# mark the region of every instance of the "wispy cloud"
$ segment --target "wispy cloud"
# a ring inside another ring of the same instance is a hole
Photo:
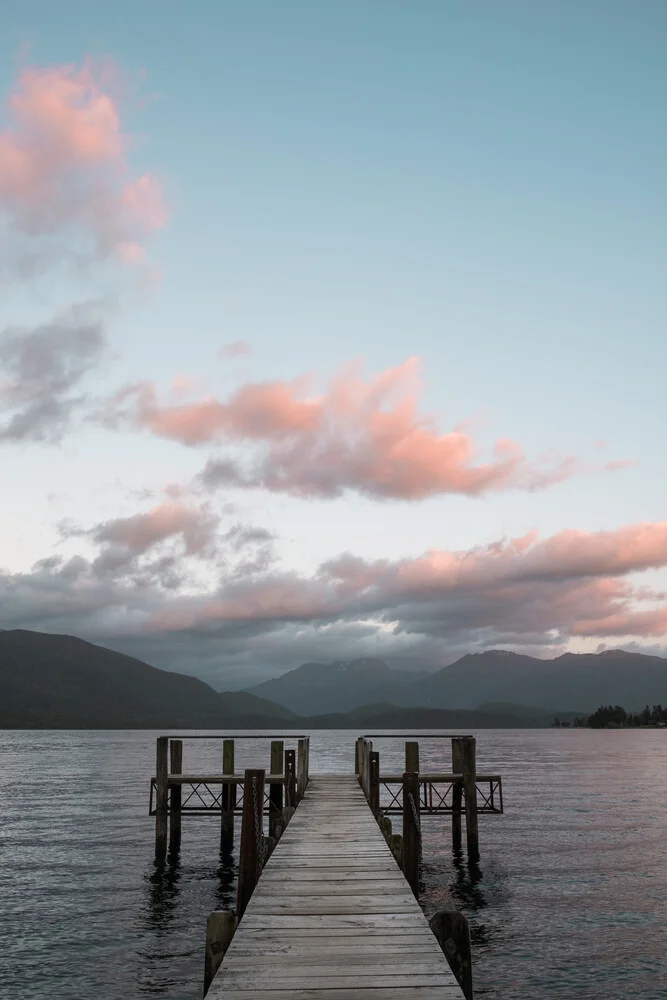
[[[106,348],[105,332],[98,305],[73,306],[50,321],[32,328],[10,327],[0,332],[0,442],[17,442],[36,441],[52,443],[60,441],[70,428],[75,417],[85,409],[90,397],[84,386],[86,378],[99,365]]]

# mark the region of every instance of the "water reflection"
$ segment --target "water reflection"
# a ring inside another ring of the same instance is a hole
[[[235,888],[238,872],[238,867],[234,852],[227,847],[221,846],[216,874],[217,878],[216,887],[216,909],[224,910],[234,908],[235,902]]]
[[[145,913],[147,925],[153,929],[161,932],[165,932],[174,918],[180,893],[179,884],[181,873],[180,850],[170,849],[166,857],[155,857],[149,871],[143,876],[146,888],[146,898]]]

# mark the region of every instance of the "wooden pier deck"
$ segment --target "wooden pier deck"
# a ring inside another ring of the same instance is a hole
[[[312,776],[298,808],[265,867],[207,995],[208,1000],[463,1000],[463,993],[406,880],[391,853],[356,778],[351,775]]]

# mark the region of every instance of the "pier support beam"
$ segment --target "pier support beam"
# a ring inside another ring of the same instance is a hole
[[[470,933],[468,921],[464,914],[456,910],[448,910],[444,909],[437,912],[429,922],[430,927],[438,942],[467,1000],[473,1000],[473,992]]]
[[[236,804],[236,784],[230,782],[222,784],[221,799],[221,849],[227,853],[232,851],[234,838],[234,812]],[[235,767],[235,745],[233,739],[224,739],[223,747],[222,774],[234,775]]]
[[[419,900],[419,865],[421,853],[420,798],[419,789],[419,775],[415,772],[404,772],[403,777],[403,832],[402,855],[402,869],[416,899]]]
[[[259,878],[263,859],[263,807],[265,776],[265,770],[246,769],[244,773],[244,791],[237,894],[237,918],[241,920]]]
[[[380,807],[380,754],[376,751],[371,751],[369,755],[369,778],[368,801],[371,810],[377,818]]]
[[[419,743],[416,741],[406,741],[405,746],[405,771],[419,773],[420,769],[420,764]]]
[[[169,739],[165,736],[157,737],[156,756],[156,805],[155,850],[158,855],[166,855],[168,830],[168,752]]]
[[[169,832],[169,850],[178,851],[181,841],[181,815],[182,785],[170,785]],[[182,774],[183,740],[170,740],[170,774]]]
[[[285,783],[285,806],[289,808],[295,808],[297,803],[296,798],[296,750],[285,750],[285,761],[284,765]]]
[[[238,922],[233,911],[214,911],[209,916],[207,920],[205,955],[205,963],[203,996],[206,996],[212,981],[220,966],[233,937]]]
[[[271,784],[269,790],[269,836],[277,839],[277,831],[281,821],[283,806],[283,786],[279,784]],[[284,744],[283,740],[271,741],[270,768],[270,775],[284,775]]]
[[[363,742],[364,742],[362,737],[358,737],[356,741],[355,746],[355,775],[359,776],[361,772],[361,766]]]
[[[297,763],[297,801],[301,801],[305,793],[307,781],[307,762],[306,758],[307,752],[307,739],[303,738],[298,740]]]
[[[453,786],[452,793],[452,846],[455,851],[460,851],[462,844],[462,826],[463,782],[459,781]],[[462,740],[457,737],[452,739],[452,772],[455,774],[463,774],[463,755],[461,746]]]
[[[479,857],[479,839],[478,828],[476,776],[476,737],[468,736],[461,739],[463,781],[465,798],[467,851],[469,861],[477,861]]]

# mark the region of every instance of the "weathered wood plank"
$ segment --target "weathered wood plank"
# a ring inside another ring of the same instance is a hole
[[[324,778],[311,776],[304,797],[267,864],[246,909],[230,947],[207,995],[212,1000],[400,1000],[462,1000],[462,992],[406,881],[392,855],[359,786],[351,777]]]

